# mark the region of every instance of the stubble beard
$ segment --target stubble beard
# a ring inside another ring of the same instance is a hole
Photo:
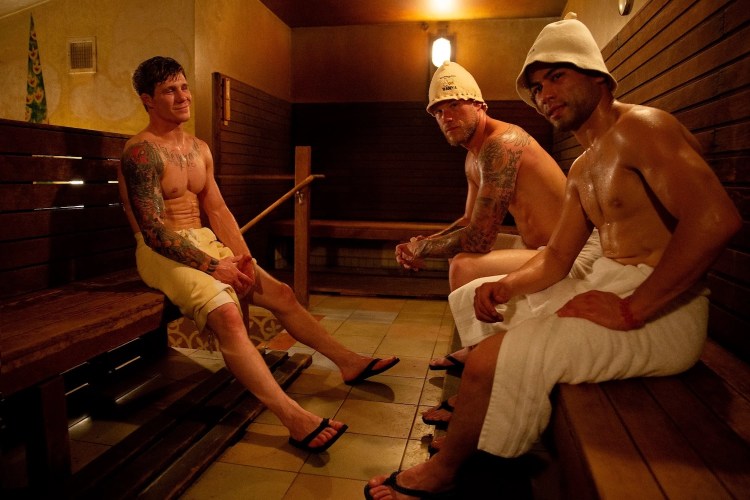
[[[477,126],[476,122],[475,122],[467,126],[461,126],[460,128],[462,133],[460,137],[456,138],[452,138],[445,134],[446,139],[449,144],[454,147],[461,146],[468,143],[474,134],[476,130]]]

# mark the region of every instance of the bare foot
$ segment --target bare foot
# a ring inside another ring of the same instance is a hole
[[[469,353],[470,348],[464,348],[442,357],[432,359],[429,364],[430,369],[435,370],[455,369],[462,370]]]
[[[452,416],[453,408],[457,399],[456,395],[450,397],[439,405],[424,411],[422,414],[423,421],[429,425],[436,425],[449,423]]]
[[[329,419],[321,419],[319,423],[308,430],[298,431],[290,431],[290,444],[298,448],[311,452],[319,452],[323,451],[333,444],[347,429],[348,427],[341,422]]]
[[[451,474],[441,473],[428,461],[401,472],[394,473],[389,476],[380,476],[370,479],[366,491],[366,497],[378,500],[384,500],[428,497],[431,493],[437,494],[450,491],[453,486]]]

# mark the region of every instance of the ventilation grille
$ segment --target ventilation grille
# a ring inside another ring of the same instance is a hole
[[[68,60],[70,73],[96,73],[96,48],[95,37],[89,37],[87,38],[82,38],[68,39]]]

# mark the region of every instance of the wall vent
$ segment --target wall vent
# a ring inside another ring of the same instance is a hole
[[[96,44],[95,37],[86,37],[84,38],[72,38],[68,39],[68,53],[69,73],[96,73]]]

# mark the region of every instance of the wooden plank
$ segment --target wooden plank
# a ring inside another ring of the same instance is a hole
[[[88,182],[104,182],[117,180],[117,168],[120,160],[102,160],[40,157],[24,156],[0,156],[0,182],[25,183],[37,181],[47,181],[66,182],[76,180],[82,180]]]
[[[220,456],[222,452],[239,439],[247,427],[265,408],[256,398],[251,397],[241,403],[229,413],[198,442],[175,461],[151,484],[139,494],[137,498],[159,500],[177,498]],[[282,388],[286,388],[312,361],[311,356],[297,353],[273,370],[274,378]]]
[[[6,241],[74,233],[91,232],[113,227],[127,228],[127,233],[131,232],[121,205],[110,205],[99,207],[89,207],[74,209],[40,210],[22,212],[0,213],[0,227],[4,228],[2,240]],[[3,251],[2,255],[9,255],[8,252]]]
[[[112,500],[133,498],[163,471],[203,438],[218,423],[238,405],[252,396],[238,381],[233,379],[199,406],[192,409],[176,422],[159,434],[154,446],[145,448],[133,459],[122,464],[106,477],[106,482],[100,482],[82,498],[107,498]],[[268,356],[267,363],[272,370],[287,358],[286,352],[275,351]]]
[[[741,441],[728,425],[707,407],[697,402],[695,394],[688,390],[678,377],[658,377],[645,380],[645,384],[688,441],[693,449],[700,455],[707,467],[713,471],[731,495],[737,498],[747,498],[750,493],[750,446],[745,442]]]
[[[575,385],[561,384],[559,388],[559,407],[567,416],[570,426],[571,435],[580,451],[587,474],[591,479],[598,496],[602,498],[664,498],[664,495],[648,467],[643,461],[637,448],[628,435],[604,391],[598,384],[583,384]],[[623,491],[623,484],[627,487],[629,491]],[[637,489],[631,485],[638,485]]]
[[[0,211],[17,211],[66,207],[89,206],[107,206],[120,203],[118,188],[117,184],[102,183],[80,185],[58,184],[0,184]]]
[[[115,159],[120,158],[124,145],[129,136],[120,134],[43,124],[31,124],[14,120],[0,119],[0,153],[23,155],[60,155],[90,158]]]
[[[728,499],[732,498],[711,470],[707,468],[701,458],[693,449],[681,432],[673,423],[669,415],[664,412],[658,401],[654,400],[639,379],[601,384],[602,388],[610,399],[629,435],[637,447],[644,461],[655,477],[667,498],[697,498]],[[611,487],[629,490],[634,489],[632,484],[619,484]],[[604,497],[617,496],[613,491],[602,492]],[[693,407],[683,407],[682,411],[691,412]],[[693,432],[701,432],[698,428]]]

